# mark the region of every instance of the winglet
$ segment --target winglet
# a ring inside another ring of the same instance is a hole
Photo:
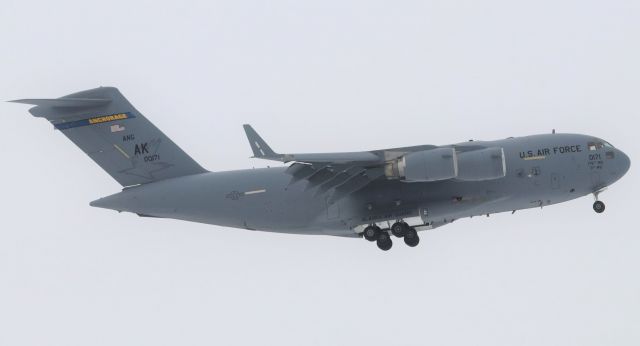
[[[249,124],[245,124],[243,127],[254,155],[253,157],[256,158],[271,159],[280,160],[281,156],[273,151],[269,146],[260,136]]]

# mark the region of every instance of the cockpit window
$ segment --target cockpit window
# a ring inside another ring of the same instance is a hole
[[[601,142],[589,142],[588,145],[589,150],[591,151],[595,151],[600,149],[603,148],[604,144]]]
[[[595,151],[604,148],[611,149],[615,148],[611,144],[605,141],[594,141],[588,143],[588,147],[590,151]]]

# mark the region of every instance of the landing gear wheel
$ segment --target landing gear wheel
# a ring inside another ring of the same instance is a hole
[[[380,228],[374,225],[370,225],[364,229],[363,235],[365,239],[372,242],[377,240],[378,236],[381,232]]]
[[[416,228],[409,228],[405,234],[404,239],[405,244],[411,247],[414,247],[418,245],[420,240],[416,230],[414,229]]]
[[[395,236],[399,238],[404,237],[408,229],[409,228],[407,224],[403,222],[395,222],[391,227],[391,233]]]
[[[392,246],[393,244],[391,239],[388,233],[386,232],[380,232],[378,235],[377,240],[377,244],[378,248],[384,251],[388,251]]]
[[[593,203],[593,208],[596,213],[600,213],[604,212],[605,208],[605,204],[601,201],[597,201]]]

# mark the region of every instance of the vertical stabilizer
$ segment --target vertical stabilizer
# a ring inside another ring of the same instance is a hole
[[[37,105],[29,110],[32,115],[46,119],[80,148],[119,183],[123,186],[142,184],[164,179],[207,172],[204,169],[134,108],[115,87],[101,87],[54,99],[27,99],[12,101],[14,102]]]

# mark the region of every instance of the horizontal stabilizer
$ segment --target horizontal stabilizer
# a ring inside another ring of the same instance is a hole
[[[59,98],[57,99],[24,99],[9,101],[10,102],[37,105],[28,111],[35,117],[42,117],[51,120],[63,119],[74,113],[81,111],[85,111],[90,109],[101,108],[109,104],[113,100],[109,99],[87,98]]]

